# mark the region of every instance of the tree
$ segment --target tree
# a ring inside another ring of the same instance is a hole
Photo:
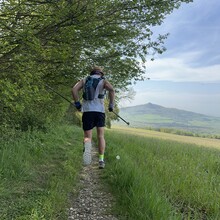
[[[153,41],[151,27],[162,23],[165,16],[184,3],[193,2],[191,0],[117,0],[16,0],[5,0],[0,3],[0,69],[1,99],[2,105],[8,109],[9,116],[4,117],[6,122],[15,118],[18,124],[21,123],[23,116],[32,111],[31,117],[36,114],[36,109],[40,108],[46,120],[51,120],[53,115],[54,105],[62,105],[57,97],[47,92],[45,85],[48,84],[59,91],[69,95],[68,89],[79,79],[88,73],[88,69],[91,65],[96,64],[104,66],[110,81],[116,88],[127,87],[131,82],[131,80],[141,80],[144,70],[140,62],[146,62],[146,56],[155,53],[162,53],[165,49],[162,44],[168,35],[160,35]]]

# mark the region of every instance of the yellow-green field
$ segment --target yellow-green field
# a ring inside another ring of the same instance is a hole
[[[181,142],[195,144],[200,146],[211,147],[215,148],[220,149],[220,140],[218,139],[205,138],[188,136],[184,136],[167,133],[160,132],[149,130],[137,128],[126,127],[122,126],[118,126],[114,125],[113,127],[112,125],[112,130],[119,131],[128,135],[130,134],[140,136],[156,138],[168,140],[171,140]]]
[[[106,141],[107,145],[105,178],[106,182],[114,193],[117,199],[119,212],[128,219],[149,220],[154,219],[169,220],[199,220],[203,219],[215,220],[220,219],[220,164],[219,160],[220,156],[220,140],[183,136],[127,127],[114,127],[106,131]]]

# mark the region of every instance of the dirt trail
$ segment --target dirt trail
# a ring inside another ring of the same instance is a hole
[[[92,147],[92,162],[90,166],[83,167],[82,171],[80,175],[80,183],[81,187],[78,195],[72,203],[72,207],[69,209],[69,213],[68,220],[74,219],[75,220],[118,220],[118,218],[112,214],[112,208],[114,204],[114,199],[110,193],[106,191],[106,187],[101,183],[100,178],[100,174],[106,170],[104,169],[98,169],[98,162],[97,153],[95,147]]]

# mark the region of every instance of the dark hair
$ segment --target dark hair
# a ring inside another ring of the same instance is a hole
[[[104,75],[103,72],[96,70],[92,70],[94,71],[91,71],[90,75]]]

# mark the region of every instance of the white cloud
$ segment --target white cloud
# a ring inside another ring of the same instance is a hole
[[[184,4],[167,17],[162,25],[153,29],[155,36],[159,33],[163,34],[169,32],[170,34],[165,42],[165,46],[167,50],[164,54],[156,56],[154,62],[147,62],[146,77],[150,77],[151,81],[137,82],[134,88],[137,93],[134,100],[131,103],[124,101],[121,106],[131,106],[143,104],[150,102],[167,107],[172,107],[201,113],[211,115],[220,116],[220,57],[219,53],[220,49],[220,16],[219,12],[220,0],[195,0],[189,4]]]
[[[152,62],[148,64],[146,76],[151,78],[153,80],[163,80],[177,82],[216,82],[216,81],[220,82],[220,64],[210,66],[192,67],[187,64],[187,62],[192,62],[195,56],[199,55],[195,52],[196,53],[186,53],[181,56],[179,56],[175,58],[169,58],[157,59]],[[180,57],[182,58],[177,58]]]

